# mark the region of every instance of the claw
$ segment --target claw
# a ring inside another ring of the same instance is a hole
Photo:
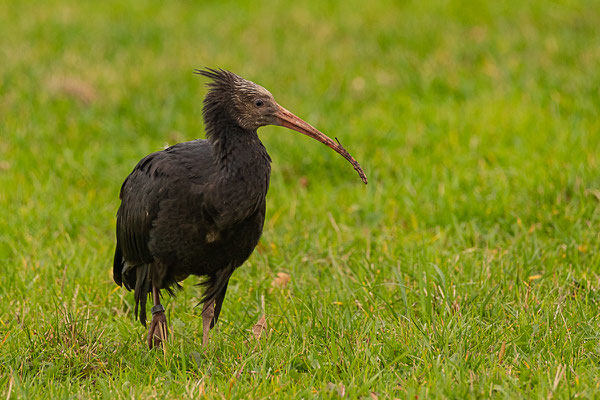
[[[147,343],[150,350],[154,347],[159,347],[163,341],[166,341],[168,335],[167,332],[167,324],[166,317],[164,312],[158,312],[153,315],[147,338]]]

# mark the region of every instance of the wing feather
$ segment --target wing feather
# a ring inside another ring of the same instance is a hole
[[[113,270],[114,281],[119,285],[123,283],[129,289],[135,288],[135,281],[127,282],[123,275],[131,268],[144,264],[150,264],[154,262],[154,258],[148,246],[154,222],[158,215],[162,202],[167,200],[171,191],[180,191],[182,185],[202,184],[210,173],[212,163],[210,144],[205,140],[197,140],[190,142],[180,143],[164,150],[150,154],[142,159],[123,183],[120,193],[121,204],[117,213],[116,237],[117,241]],[[126,274],[135,278],[137,274]]]

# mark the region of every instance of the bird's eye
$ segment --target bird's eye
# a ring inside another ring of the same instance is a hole
[[[255,100],[255,106],[260,107],[262,107],[264,104],[263,100],[257,99],[259,100]]]

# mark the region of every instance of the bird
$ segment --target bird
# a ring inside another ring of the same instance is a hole
[[[202,109],[206,138],[179,143],[148,155],[140,160],[122,184],[119,197],[121,202],[116,216],[116,243],[113,266],[113,278],[116,284],[134,292],[134,316],[146,327],[146,306],[148,298],[152,298],[151,321],[146,340],[149,348],[160,346],[167,338],[167,321],[161,299],[163,291],[173,296],[183,280],[192,275],[202,278],[203,293],[199,304],[202,304],[202,346],[207,347],[210,330],[218,321],[230,277],[249,257],[259,242],[264,224],[271,169],[271,159],[257,133],[258,127],[276,125],[297,131],[323,143],[340,154],[352,164],[366,185],[367,177],[357,161],[347,152],[338,140],[334,141],[278,104],[267,89],[225,69],[202,68],[193,72],[209,79]]]

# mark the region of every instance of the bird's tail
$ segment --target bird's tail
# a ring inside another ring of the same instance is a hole
[[[148,296],[151,290],[150,267],[148,264],[133,265],[124,260],[120,246],[117,240],[117,245],[115,251],[113,267],[113,279],[118,286],[124,285],[128,291],[134,290],[135,306],[135,317],[141,321],[142,325],[146,326],[146,305]]]
[[[146,325],[146,305],[149,294],[150,295],[152,288],[152,281],[150,275],[150,265],[146,264],[142,264],[135,268],[135,273],[136,277],[134,293],[135,305],[135,316],[145,328]]]
[[[162,280],[153,275],[156,269],[154,264],[142,264],[134,265],[124,262],[124,266],[122,271],[123,283],[127,290],[134,290],[135,307],[134,312],[135,318],[139,320],[142,325],[146,327],[146,306],[148,298],[152,293],[153,281],[158,287],[165,286],[160,290],[164,290],[171,296],[175,296],[175,291],[182,287],[176,282]]]
[[[146,327],[146,305],[148,297],[152,290],[151,268],[149,264],[130,265],[129,263],[125,262],[122,271],[123,284],[127,290],[134,290],[135,307],[134,312],[135,318],[139,320],[142,325]]]

